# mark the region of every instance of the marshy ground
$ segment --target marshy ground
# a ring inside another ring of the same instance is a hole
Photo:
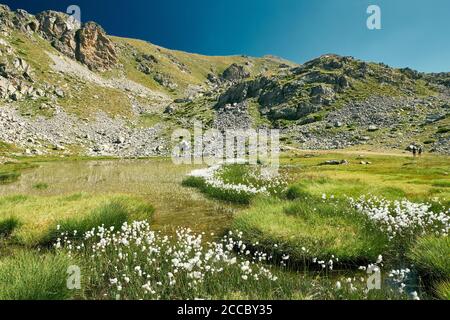
[[[122,298],[174,299],[183,298],[354,299],[399,299],[448,297],[449,261],[448,235],[437,235],[431,224],[419,232],[392,240],[386,231],[346,202],[350,198],[357,199],[361,196],[375,196],[391,201],[406,199],[412,203],[431,203],[427,212],[442,212],[447,226],[450,189],[450,163],[447,157],[427,155],[417,159],[405,154],[384,154],[356,152],[306,152],[296,151],[282,156],[280,170],[283,181],[278,185],[266,185],[245,165],[226,168],[219,173],[222,185],[212,187],[206,181],[185,179],[189,173],[203,166],[175,165],[168,159],[122,160],[83,160],[21,161],[0,166],[0,176],[7,177],[0,184],[0,231],[1,235],[0,266],[1,292],[10,292],[0,298],[54,298],[58,299],[79,298],[94,299],[115,298],[118,293]],[[65,287],[65,268],[77,260],[86,275],[82,290],[68,291]],[[367,273],[361,267],[376,264],[382,271],[385,287],[365,293]],[[232,184],[248,185],[269,191],[255,193],[225,188]],[[347,165],[325,165],[327,160],[347,160]],[[95,230],[92,236],[86,238],[86,233],[103,224],[107,231]],[[132,225],[131,221],[148,221],[149,225]],[[25,279],[21,273],[34,272],[35,277]],[[103,251],[98,248],[105,242],[112,244]],[[400,257],[394,253],[400,248],[405,251]],[[118,238],[131,243],[125,246]],[[151,246],[159,249],[147,253]],[[127,254],[132,258],[119,258]]]

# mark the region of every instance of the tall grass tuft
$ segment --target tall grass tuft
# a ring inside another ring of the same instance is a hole
[[[95,209],[85,216],[81,218],[70,218],[59,222],[50,228],[40,242],[41,245],[49,245],[55,242],[60,237],[61,233],[65,233],[69,238],[78,239],[86,232],[98,226],[111,227],[119,228],[124,222],[128,221],[132,212],[123,202],[117,200],[106,204],[96,209]],[[153,211],[152,207],[140,205],[142,206],[136,209],[138,211],[151,213]]]
[[[311,196],[301,185],[293,185],[289,187],[286,192],[286,198],[289,200],[305,199]]]
[[[3,237],[8,237],[12,234],[14,230],[20,226],[20,220],[15,217],[10,217],[0,221],[0,238]]]
[[[51,255],[49,254],[41,255],[31,251],[22,251],[10,257],[6,258],[0,262],[0,300],[64,300],[72,297],[73,292],[68,289],[66,284],[67,272],[68,267],[72,264],[67,256],[63,254]]]
[[[426,236],[418,239],[411,249],[408,255],[414,264],[425,277],[433,279],[444,279],[450,277],[450,238],[447,236],[440,237],[436,236]]]
[[[444,281],[437,284],[435,289],[437,297],[440,299],[445,300],[450,300],[450,281]]]
[[[14,172],[0,172],[0,184],[6,184],[14,182],[18,180],[20,176],[20,173],[16,172],[12,171]]]

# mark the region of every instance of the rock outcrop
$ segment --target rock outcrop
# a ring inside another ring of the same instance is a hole
[[[7,32],[14,29],[19,30],[25,33],[37,33],[52,44],[52,46],[63,54],[84,64],[92,70],[103,71],[113,68],[119,62],[114,44],[107,36],[105,32],[100,26],[93,22],[89,22],[82,25],[73,17],[63,13],[54,11],[45,11],[34,16],[28,13],[24,10],[19,10],[12,12],[6,5],[0,5],[0,31]]]
[[[225,69],[221,77],[224,80],[230,81],[232,82],[242,80],[249,77],[250,73],[246,70],[244,66],[238,65],[234,63],[234,64],[230,65],[227,69]]]
[[[88,22],[82,26],[82,28],[77,31],[75,39],[76,41],[76,51],[75,53],[76,59],[90,68],[96,70],[107,70],[115,66],[118,61],[117,54],[113,43],[106,35],[105,31],[97,24],[93,22]]]
[[[52,11],[45,11],[37,15],[37,19],[39,23],[39,32],[44,38],[51,42],[52,46],[65,55],[73,59],[75,58],[76,42],[76,38],[75,36],[77,31],[80,27],[79,23],[74,19],[63,13]]]

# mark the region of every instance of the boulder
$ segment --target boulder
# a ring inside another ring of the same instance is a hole
[[[250,77],[250,73],[242,66],[241,66],[234,63],[231,65],[226,69],[224,71],[222,75],[222,79],[233,82],[241,80]]]
[[[348,163],[348,161],[346,160],[330,160],[326,161],[320,164],[321,165],[347,165]]]

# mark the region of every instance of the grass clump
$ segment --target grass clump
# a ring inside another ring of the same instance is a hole
[[[49,254],[41,255],[31,251],[22,251],[0,261],[0,300],[63,300],[71,298],[74,292],[68,289],[66,283],[68,267],[73,263],[66,255],[62,254],[53,255]]]
[[[286,272],[269,264],[273,259],[259,252],[248,252],[238,233],[233,233],[211,242],[205,243],[201,235],[192,233],[189,229],[178,228],[175,235],[165,235],[151,230],[150,225],[147,221],[133,221],[116,230],[104,230],[92,233],[81,241],[69,242],[61,238],[56,251],[65,252],[83,262],[83,269],[87,276],[83,282],[83,291],[86,299],[108,299],[143,300],[162,299],[167,300],[190,299],[309,299],[313,297],[320,299],[368,299],[404,298],[398,292],[385,285],[382,290],[375,290],[369,293],[365,291],[366,280],[356,283],[351,287],[339,278],[319,277],[296,271]],[[345,284],[341,288],[336,288],[337,278]]]
[[[118,228],[129,219],[129,212],[127,208],[123,203],[116,201],[109,203],[95,209],[85,216],[81,218],[71,218],[57,222],[57,225],[51,227],[41,241],[40,245],[48,245],[54,243],[58,237],[60,237],[62,233],[72,239],[79,239],[86,232],[98,226],[102,225],[107,228],[111,227]]]
[[[217,187],[210,185],[201,177],[196,177],[190,176],[183,179],[182,186],[196,188],[201,192],[212,198],[224,201],[240,204],[249,204],[254,195],[244,192],[239,192],[234,190],[230,190]]]
[[[258,199],[251,208],[235,217],[232,227],[237,230],[241,231],[246,242],[265,252],[276,254],[282,253],[287,254],[294,263],[307,263],[315,258],[322,259],[327,259],[334,255],[341,263],[374,262],[379,254],[385,252],[388,242],[387,237],[369,221],[361,215],[355,212],[344,202],[327,202],[311,197],[310,198],[291,202],[273,199]]]
[[[0,197],[0,219],[13,216],[21,221],[21,226],[14,231],[14,239],[20,244],[31,246],[42,244],[47,244],[53,239],[56,226],[60,225],[65,231],[84,230],[103,224],[111,226],[121,224],[125,221],[139,219],[149,219],[154,211],[153,207],[140,198],[120,195],[90,195],[82,193],[78,193],[73,195],[53,196],[8,196]]]
[[[33,189],[42,190],[48,189],[49,185],[46,183],[37,183],[33,185]]]
[[[2,220],[0,220],[0,238],[5,238],[10,236],[16,228],[18,228],[20,224],[20,222],[17,218],[13,217],[9,217]]]
[[[0,185],[2,184],[6,184],[14,182],[18,180],[20,176],[20,173],[16,172],[0,172]]]
[[[450,300],[450,281],[445,281],[436,285],[436,289],[435,289],[437,297],[443,300]]]
[[[443,237],[431,236],[426,236],[418,239],[411,249],[408,255],[411,260],[421,273],[428,278],[435,279],[450,279],[450,240],[447,236]]]
[[[285,191],[285,182],[281,175],[274,175],[272,169],[261,165],[235,164],[228,164],[226,165],[214,166],[206,169],[194,170],[191,175],[184,179],[183,185],[196,188],[207,195],[213,198],[239,204],[249,204],[254,197],[262,194],[276,196],[282,196]]]
[[[293,185],[289,187],[286,192],[286,198],[289,200],[304,199],[311,195],[310,194],[306,192],[302,186],[298,185]]]

